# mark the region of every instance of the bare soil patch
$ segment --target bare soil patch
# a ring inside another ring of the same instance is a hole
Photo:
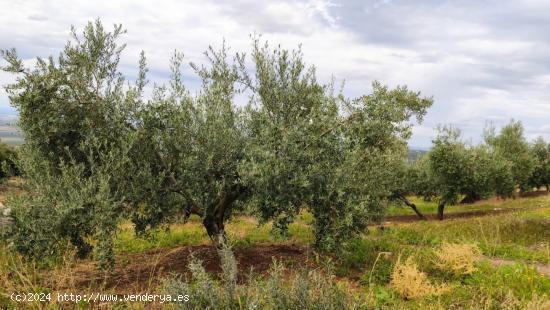
[[[219,258],[215,248],[207,245],[180,247],[154,250],[141,253],[118,255],[115,269],[109,274],[104,274],[96,269],[94,262],[90,261],[79,263],[62,271],[53,271],[45,277],[50,279],[49,287],[55,287],[58,291],[73,290],[98,289],[116,292],[120,294],[127,293],[152,292],[158,285],[161,279],[173,274],[182,274],[185,278],[189,276],[188,265],[193,258],[200,260],[206,271],[218,275],[221,271]],[[257,245],[253,247],[233,249],[238,265],[240,283],[246,281],[251,270],[257,275],[266,274],[274,260],[281,261],[291,268],[313,266],[312,254],[307,247],[291,244],[272,244],[268,245]]]
[[[495,258],[489,258],[490,263],[495,267],[502,266],[514,265],[515,264],[519,262],[516,262],[518,261]],[[536,263],[531,265],[540,273],[546,276],[546,277],[550,277],[550,264],[544,264]]]

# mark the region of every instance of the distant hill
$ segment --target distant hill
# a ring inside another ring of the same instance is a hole
[[[409,148],[408,155],[408,161],[411,162],[415,161],[416,160],[424,155],[429,151],[424,149],[419,149]]]
[[[17,116],[10,114],[4,114],[0,113],[0,141],[12,145],[18,145],[22,144],[24,140],[22,135],[19,129],[16,125],[17,121]]]

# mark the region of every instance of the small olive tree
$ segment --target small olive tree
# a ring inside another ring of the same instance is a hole
[[[183,54],[175,53],[171,61],[171,78],[168,85],[154,86],[152,98],[144,99],[143,90],[148,83],[145,55],[141,56],[136,85],[127,85],[117,67],[123,46],[116,45],[117,38],[125,32],[117,25],[112,32],[106,32],[99,21],[87,26],[81,36],[73,30],[73,37],[57,60],[39,58],[35,70],[25,69],[13,50],[2,52],[8,64],[7,70],[19,75],[17,82],[8,87],[11,102],[20,111],[20,123],[27,139],[24,148],[24,171],[33,187],[32,195],[15,203],[13,236],[18,250],[34,255],[47,254],[68,239],[84,257],[96,243],[97,256],[105,268],[113,265],[113,237],[120,219],[131,218],[138,234],[169,222],[178,214],[196,214],[202,218],[205,229],[215,245],[220,247],[226,241],[224,225],[229,217],[246,203],[263,223],[273,219],[275,229],[283,233],[302,209],[310,210],[314,217],[315,247],[322,249],[336,249],[348,238],[364,229],[368,222],[380,218],[387,204],[392,201],[398,168],[405,159],[406,142],[411,136],[412,118],[420,122],[433,101],[403,87],[391,89],[374,82],[372,93],[352,100],[334,92],[332,86],[317,82],[314,68],[305,66],[301,52],[272,48],[254,38],[251,56],[252,66],[246,66],[244,53],[229,57],[225,46],[219,51],[210,48],[205,54],[209,63],[204,66],[191,65],[202,81],[200,91],[193,95],[184,87],[182,73]],[[235,103],[235,94],[249,95],[249,104],[243,107]],[[33,235],[33,240],[26,243],[25,235]]]
[[[126,173],[134,134],[132,117],[139,86],[124,89],[124,78],[117,68],[123,46],[118,46],[115,41],[125,32],[117,25],[112,32],[107,32],[99,22],[89,24],[80,36],[73,28],[72,38],[57,59],[50,57],[46,59],[38,58],[33,69],[25,68],[14,50],[1,51],[8,65],[3,69],[18,75],[15,83],[6,87],[12,105],[19,111],[19,125],[25,136],[25,143],[21,148],[21,168],[32,193],[27,197],[22,197],[11,202],[13,222],[12,234],[15,247],[21,252],[40,257],[51,255],[67,240],[77,247],[79,256],[83,257],[89,254],[92,247],[89,241],[96,243],[97,255],[104,266],[112,265],[113,249],[113,238],[119,220],[124,216]]]
[[[460,130],[449,127],[441,127],[438,135],[433,141],[433,146],[429,153],[429,166],[436,181],[431,184],[436,186],[432,190],[438,194],[438,215],[439,219],[443,219],[444,208],[446,204],[453,204],[457,203],[462,190],[467,181],[467,175],[465,169],[467,166],[467,153],[465,145],[460,139]]]

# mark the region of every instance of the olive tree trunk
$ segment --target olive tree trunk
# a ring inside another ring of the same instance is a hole
[[[415,204],[408,200],[405,196],[401,195],[399,197],[402,202],[406,205],[410,207],[417,215],[421,220],[426,220],[426,218],[420,211]]]
[[[207,208],[203,218],[203,225],[206,229],[207,233],[213,244],[218,249],[222,249],[227,243],[227,239],[225,231],[224,223],[228,216],[232,208],[234,203],[245,191],[242,186],[236,186],[229,191],[223,194],[221,198],[215,203],[211,205]]]
[[[439,220],[443,220],[444,219],[444,215],[445,201],[441,201],[438,205],[438,218]]]

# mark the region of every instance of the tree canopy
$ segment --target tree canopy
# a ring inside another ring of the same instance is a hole
[[[485,132],[485,140],[488,146],[492,148],[498,155],[507,160],[512,164],[512,172],[514,181],[523,192],[529,189],[528,180],[534,169],[536,164],[535,159],[530,151],[529,146],[524,135],[524,129],[522,123],[518,121],[511,120],[509,124],[501,128],[500,132],[496,134],[494,127],[487,128]]]
[[[492,152],[486,145],[472,146],[466,145],[461,139],[461,134],[458,129],[447,126],[439,127],[439,133],[433,141],[433,146],[426,156],[411,165],[409,175],[409,189],[412,193],[422,196],[427,199],[436,199],[438,203],[438,216],[442,220],[444,212],[445,205],[458,203],[462,197],[462,202],[471,202],[494,195],[502,197],[509,197],[513,194],[515,186],[512,169],[512,164],[495,152]]]
[[[550,144],[545,142],[543,138],[539,136],[534,142],[531,146],[531,152],[535,160],[535,165],[532,173],[528,180],[529,186],[536,188],[545,186],[548,192],[550,189]]]
[[[371,93],[355,98],[347,98],[330,84],[321,84],[316,77],[315,68],[305,65],[301,50],[288,51],[253,38],[250,62],[240,52],[231,57],[225,44],[220,50],[209,48],[205,54],[208,63],[203,66],[192,64],[193,72],[203,81],[197,94],[189,93],[183,82],[183,55],[176,52],[171,60],[171,78],[168,85],[154,85],[152,96],[144,96],[144,89],[148,87],[146,57],[141,54],[137,81],[128,83],[117,67],[124,45],[117,44],[124,31],[118,24],[110,33],[97,21],[89,24],[80,35],[74,28],[71,39],[57,58],[39,59],[33,69],[25,68],[14,50],[2,51],[9,65],[4,69],[18,75],[17,83],[7,86],[12,105],[18,109],[21,127],[26,139],[22,151],[22,168],[33,188],[32,195],[14,202],[12,239],[20,251],[33,255],[51,254],[68,239],[85,257],[94,245],[96,256],[105,268],[113,265],[113,237],[121,219],[132,219],[139,234],[171,221],[179,214],[200,216],[211,239],[218,246],[225,242],[224,223],[237,210],[247,207],[263,222],[274,220],[274,229],[283,234],[301,209],[309,210],[314,218],[315,247],[322,249],[335,249],[351,236],[363,231],[367,223],[380,218],[386,206],[393,200],[399,167],[406,158],[406,141],[410,138],[413,121],[421,122],[433,100],[402,86],[392,89],[374,81]],[[249,99],[247,105],[237,104],[236,94],[246,95]]]

